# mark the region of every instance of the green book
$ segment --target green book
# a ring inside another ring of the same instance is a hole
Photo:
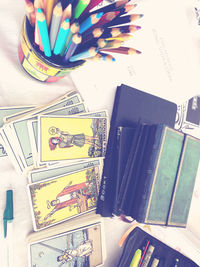
[[[156,131],[154,140],[151,145],[152,148],[150,153],[146,157],[147,165],[141,177],[141,184],[142,188],[138,196],[138,209],[136,217],[136,220],[142,223],[156,224],[163,225],[186,226],[194,185],[200,157],[200,140],[197,139],[175,130],[165,125],[158,125]]]

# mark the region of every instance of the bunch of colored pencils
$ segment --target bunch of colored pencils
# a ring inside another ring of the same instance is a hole
[[[104,0],[25,0],[27,17],[34,30],[34,41],[44,55],[49,58],[49,57],[56,56],[61,57],[64,63],[74,62],[80,60],[86,60],[90,59],[99,60],[108,60],[115,61],[115,58],[111,55],[112,53],[129,54],[140,53],[140,51],[129,47],[123,46],[124,41],[128,40],[133,37],[133,33],[141,28],[140,26],[132,25],[134,21],[142,17],[142,14],[128,14],[137,4],[128,4],[129,0],[122,0],[112,3],[100,8],[97,6]]]

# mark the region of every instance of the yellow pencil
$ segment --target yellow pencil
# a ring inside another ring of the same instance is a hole
[[[54,6],[57,4],[57,0],[47,0],[46,5],[46,17],[47,27],[49,27],[53,11]]]

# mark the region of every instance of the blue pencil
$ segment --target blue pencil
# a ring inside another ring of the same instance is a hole
[[[39,31],[42,43],[43,48],[44,50],[44,54],[48,57],[52,56],[51,55],[51,51],[49,38],[47,26],[46,20],[45,16],[43,12],[39,7],[37,10],[36,17],[36,19],[38,26]]]
[[[80,53],[76,54],[69,58],[69,61],[72,62],[80,60],[82,60],[92,57],[96,55],[98,51],[98,49],[94,47],[90,47],[90,48],[85,50]]]
[[[57,39],[55,45],[53,53],[56,55],[60,54],[64,46],[67,39],[69,33],[69,29],[70,23],[68,18],[66,18],[62,23],[59,31]]]
[[[79,34],[80,33],[81,34],[91,27],[98,22],[104,13],[102,12],[98,13],[97,13],[90,16],[80,24]]]
[[[72,40],[71,44],[70,44],[65,56],[65,59],[63,60],[67,61],[68,61],[68,60],[74,53],[79,43],[80,44],[82,40],[82,39],[81,35],[77,33],[72,36]]]

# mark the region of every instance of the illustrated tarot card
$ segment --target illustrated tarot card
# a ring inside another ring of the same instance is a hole
[[[99,166],[100,170],[100,175],[102,174],[103,164],[103,158],[96,158],[92,159],[88,159],[83,161],[84,162],[80,162],[69,164],[70,163],[64,164],[62,161],[62,164],[57,164],[54,166],[49,167],[45,168],[41,168],[34,170],[33,170],[28,173],[28,177],[29,183],[33,183],[56,177],[65,175],[75,171],[80,171],[84,169],[87,169],[92,167]]]
[[[38,118],[39,124],[39,134],[38,138],[39,144],[39,160],[42,164],[44,162],[59,161],[73,159],[89,158],[98,157],[104,157],[105,155],[108,135],[108,124],[107,122],[108,118],[75,117],[53,116],[41,116]]]
[[[30,243],[28,247],[29,263],[29,267],[59,267],[63,266],[68,267],[76,266],[89,267],[93,267],[102,266],[104,259],[104,242],[102,232],[102,223],[96,223],[71,231],[65,232],[61,234],[53,236],[49,238],[43,239],[33,243]]]
[[[88,212],[95,209],[96,207],[100,181],[100,170],[99,166],[86,169],[46,180],[42,182],[38,182],[34,183],[28,185],[28,190],[30,198],[31,208],[32,213],[34,230],[36,231],[51,226],[60,222],[71,218]]]

